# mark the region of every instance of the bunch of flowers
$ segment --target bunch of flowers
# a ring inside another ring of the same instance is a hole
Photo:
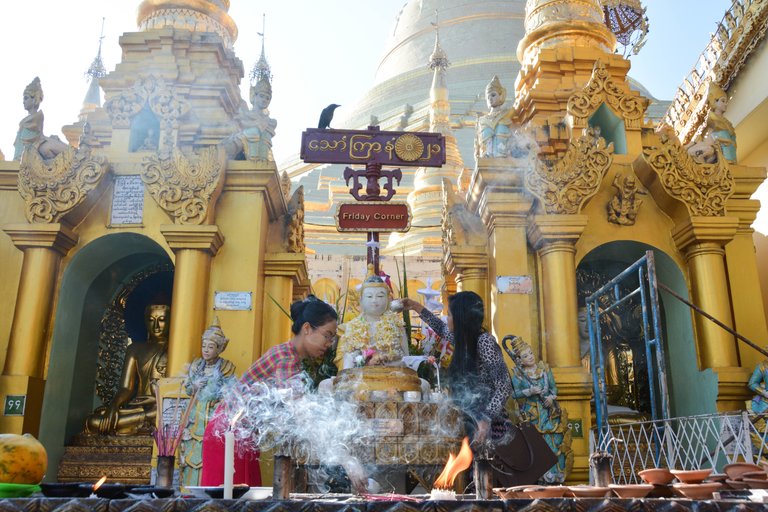
[[[362,350],[357,351],[354,357],[354,361],[355,367],[363,367],[369,364],[374,355],[378,352],[372,348],[367,348]]]

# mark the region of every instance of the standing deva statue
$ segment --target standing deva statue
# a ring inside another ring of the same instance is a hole
[[[512,358],[515,364],[512,375],[513,396],[517,401],[522,421],[530,421],[543,436],[547,444],[557,456],[557,463],[542,476],[541,481],[547,484],[563,483],[572,464],[571,435],[568,425],[567,411],[561,409],[557,399],[557,387],[551,370],[547,364],[542,361],[537,362],[530,346],[521,338],[514,336],[506,336],[501,342]],[[507,349],[508,340],[511,344],[511,349]]]
[[[275,133],[277,121],[269,117],[268,107],[272,98],[272,87],[267,77],[262,77],[250,90],[250,97],[253,109],[242,108],[237,120],[240,130],[227,138],[221,143],[228,157],[237,160],[249,160],[259,162],[274,162],[272,151],[272,139]]]
[[[201,357],[196,359],[190,364],[185,384],[185,393],[195,396],[194,408],[189,417],[188,423],[184,427],[180,449],[181,484],[185,486],[199,486],[202,467],[202,446],[205,429],[221,397],[222,389],[227,381],[234,380],[235,365],[230,361],[220,357],[229,342],[219,324],[219,318],[215,317],[213,323],[202,335]]]
[[[506,97],[506,89],[502,86],[498,76],[494,76],[490,83],[485,88],[487,106],[490,112],[478,119],[475,144],[475,158],[497,158],[509,156],[509,142],[513,132],[512,122],[510,118],[510,110],[504,108]]]

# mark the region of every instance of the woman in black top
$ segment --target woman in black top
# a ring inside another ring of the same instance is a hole
[[[491,431],[491,440],[498,440],[508,432],[509,426],[506,404],[512,393],[510,377],[495,337],[483,329],[484,309],[482,300],[475,292],[465,291],[449,296],[447,324],[413,299],[403,299],[404,308],[416,311],[424,321],[439,335],[454,345],[453,358],[447,371],[451,397],[465,415],[467,422],[467,429],[473,445],[478,446],[487,440]]]

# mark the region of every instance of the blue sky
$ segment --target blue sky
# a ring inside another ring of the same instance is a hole
[[[376,68],[403,0],[232,0],[230,12],[241,32],[234,48],[248,73],[259,54],[262,13],[267,15],[266,36],[267,54],[274,73],[274,97],[270,110],[279,123],[274,147],[279,162],[294,153],[302,128],[316,124],[319,111],[330,102],[351,105],[372,85]],[[36,76],[40,76],[45,95],[42,107],[46,117],[46,134],[60,134],[60,127],[75,121],[87,87],[83,74],[96,54],[102,17],[106,17],[105,32],[102,55],[107,69],[111,71],[120,60],[119,34],[135,30],[135,16],[139,0],[72,0],[68,2],[45,0],[3,3],[5,23],[0,35],[4,79],[0,83],[0,148],[9,159],[19,120],[25,116],[21,100],[23,89]],[[718,22],[730,4],[730,0],[646,0],[651,29],[649,40],[638,56],[632,57],[631,75],[640,82],[657,98],[670,99],[708,41]]]

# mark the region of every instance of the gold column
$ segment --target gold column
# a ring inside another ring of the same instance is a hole
[[[43,378],[43,359],[46,353],[45,341],[52,309],[52,304],[58,267],[61,259],[77,242],[77,236],[63,224],[26,224],[5,226],[4,230],[10,237],[16,247],[23,251],[24,255],[13,321],[3,375],[20,375]]]
[[[270,348],[286,341],[291,338],[291,320],[278,307],[274,302],[275,301],[289,312],[291,303],[294,298],[294,287],[298,287],[308,279],[306,262],[304,253],[267,253],[265,257],[264,271],[265,277],[265,288],[264,307],[262,313],[262,339],[260,354],[264,353]]]
[[[217,225],[161,225],[160,230],[176,257],[175,262],[170,335],[169,340],[167,377],[183,374],[186,365],[196,357],[199,351],[199,341],[204,330],[210,298],[209,281],[211,258],[216,255],[225,240]]]
[[[454,246],[446,256],[446,270],[455,276],[456,291],[473,291],[481,297],[485,305],[486,311],[486,323],[490,325],[490,309],[488,277],[488,257],[485,247],[458,247]]]
[[[48,329],[53,308],[54,291],[61,258],[77,243],[77,236],[63,224],[20,224],[4,226],[4,230],[18,249],[24,253],[13,320],[3,374],[0,378],[0,396],[17,395],[26,397],[24,416],[0,416],[0,432],[23,434],[27,432],[38,435],[44,388],[44,359],[47,352]]]
[[[685,224],[675,227],[673,237],[678,247],[685,255],[690,275],[693,303],[729,327],[733,326],[729,289],[724,258],[725,252],[723,248],[735,236],[738,226],[738,219],[731,217],[691,217]],[[744,401],[750,396],[746,384],[750,371],[739,367],[738,352],[734,336],[701,315],[694,314],[695,321],[699,363],[701,369],[712,368],[718,375],[718,410],[725,411],[744,409]]]
[[[590,402],[592,395],[592,382],[590,374],[583,369],[580,362],[577,314],[577,302],[575,260],[575,245],[587,224],[587,215],[540,215],[534,217],[528,229],[528,237],[532,245],[537,251],[541,264],[541,275],[540,288],[542,292],[544,353],[541,357],[550,364],[557,385],[560,404],[568,413],[569,420],[573,422],[580,420],[585,434],[591,427],[591,415]],[[588,458],[589,452],[588,435],[584,434],[584,438],[574,438],[572,445],[574,453],[574,467],[568,478],[568,482],[582,482],[588,479]]]

